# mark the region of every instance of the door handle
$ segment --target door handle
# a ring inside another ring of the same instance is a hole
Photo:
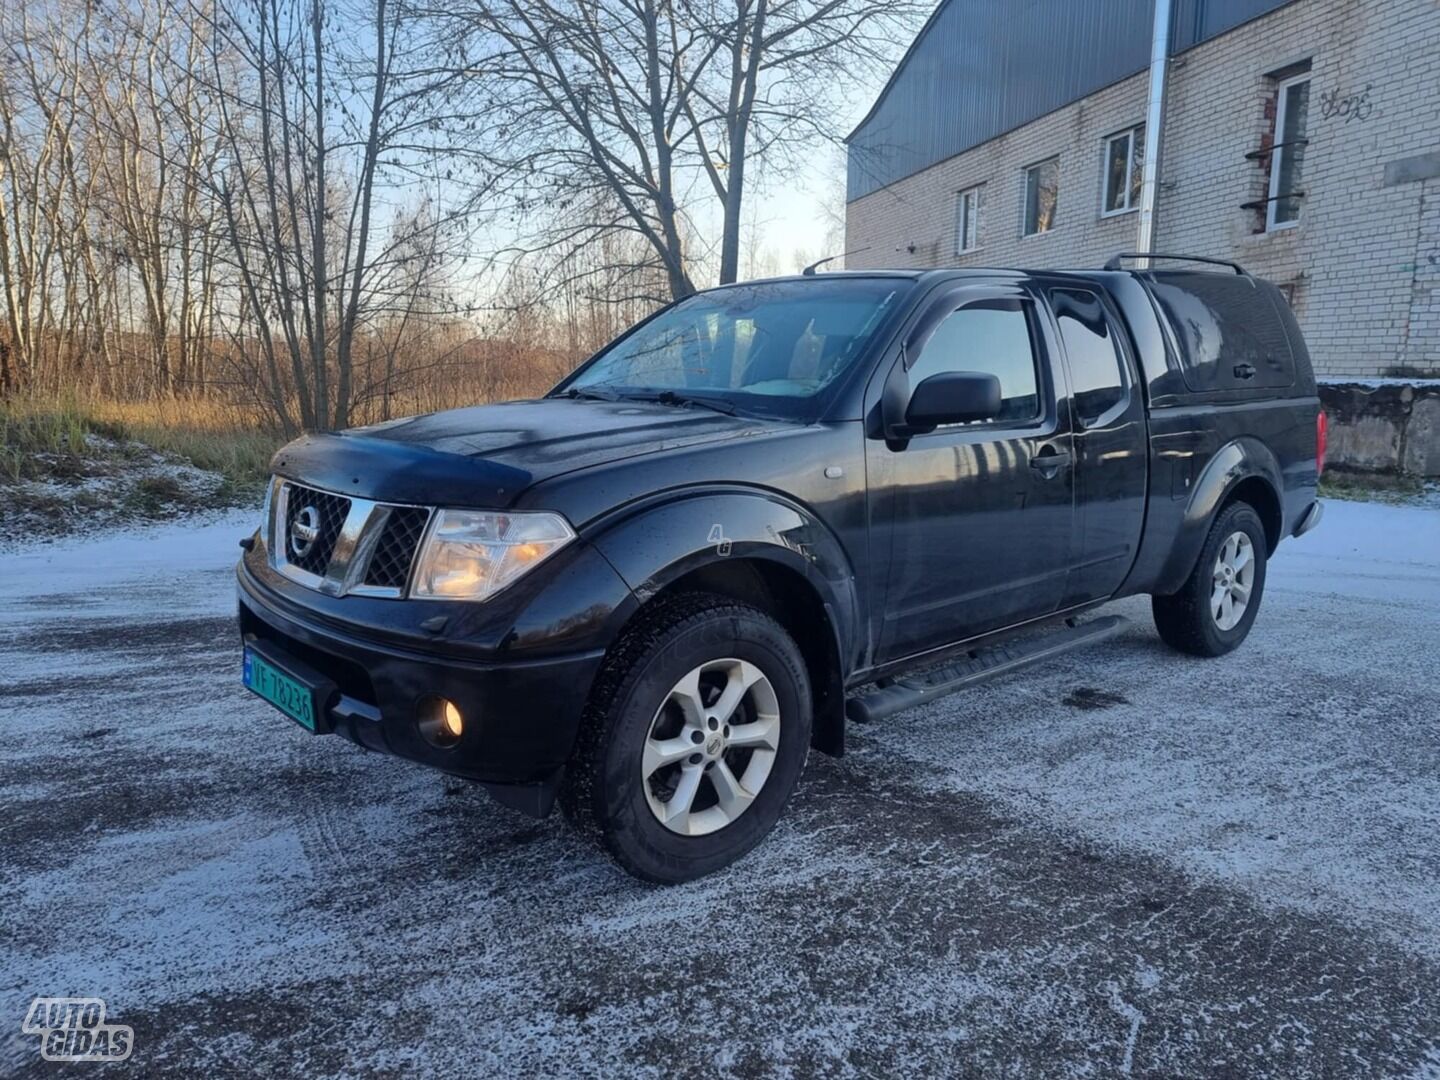
[[[1051,446],[1047,445],[1041,447],[1039,451],[1033,456],[1030,462],[1030,467],[1041,474],[1046,479],[1050,479],[1059,474],[1060,470],[1071,463],[1072,457],[1069,452],[1056,450]]]

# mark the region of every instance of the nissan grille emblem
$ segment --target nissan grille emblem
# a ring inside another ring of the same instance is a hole
[[[304,558],[311,550],[320,533],[320,514],[315,506],[306,506],[295,516],[290,529],[290,546],[297,557]]]

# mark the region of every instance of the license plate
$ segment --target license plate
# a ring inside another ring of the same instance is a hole
[[[317,732],[316,694],[312,688],[275,666],[251,648],[246,647],[243,656],[243,685],[313,733]]]

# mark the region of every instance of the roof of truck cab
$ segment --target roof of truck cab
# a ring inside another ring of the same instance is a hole
[[[1031,277],[1069,277],[1083,279],[1102,286],[1120,279],[1151,280],[1158,276],[1183,272],[1178,270],[1134,269],[1109,269],[1093,267],[1034,268],[998,267],[944,267],[928,269],[906,268],[886,268],[822,271],[811,274],[784,275],[716,286],[699,291],[708,292],[751,285],[796,282],[821,283],[825,281],[893,278],[925,283],[971,279],[1021,279]],[[1185,273],[1213,273],[1223,277],[1237,276],[1218,271],[1192,270]],[[1249,274],[1240,277],[1253,280]]]
[[[1098,277],[1115,276],[1133,276],[1140,272],[1132,270],[1107,270],[1095,267],[1051,268],[1008,267],[942,267],[938,268],[886,268],[822,271],[809,275],[797,274],[755,279],[711,287],[703,291],[747,285],[797,281],[817,282],[826,280],[889,277],[919,280],[961,279],[975,277],[1011,277],[1067,275]]]
[[[895,278],[911,280],[936,280],[957,278],[1006,276],[1019,277],[1032,272],[1013,268],[999,268],[978,267],[974,268],[940,268],[936,269],[890,268],[820,271],[813,274],[782,275],[717,285],[700,291],[707,292],[742,286],[788,282],[809,282],[818,283],[829,280],[849,280],[881,278]]]

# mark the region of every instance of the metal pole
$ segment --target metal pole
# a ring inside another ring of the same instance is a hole
[[[1170,29],[1171,0],[1155,0],[1152,30],[1152,38],[1144,154],[1144,173],[1141,190],[1139,219],[1137,233],[1137,251],[1148,252],[1153,250],[1153,226],[1158,177]]]

